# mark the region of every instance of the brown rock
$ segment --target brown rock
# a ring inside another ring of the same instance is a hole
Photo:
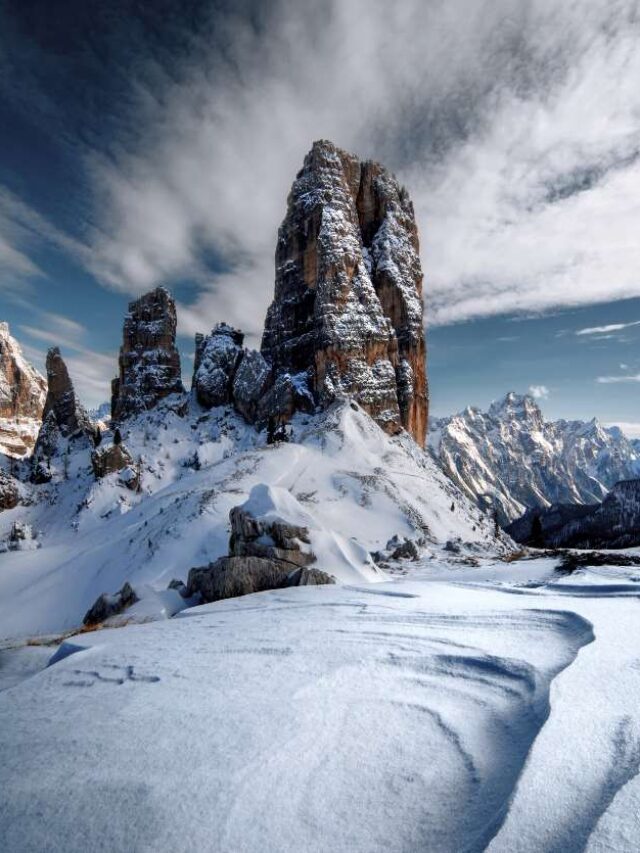
[[[285,218],[280,228],[277,245],[275,295],[267,315],[261,353],[272,365],[277,377],[288,376],[301,400],[292,406],[299,409],[308,395],[316,405],[325,406],[337,397],[352,396],[389,434],[404,428],[423,446],[428,415],[422,301],[422,275],[413,207],[405,189],[380,164],[360,161],[326,141],[315,142],[292,188]],[[291,396],[283,395],[284,402],[275,404],[284,420],[291,415]]]
[[[3,322],[0,325],[0,452],[13,457],[21,457],[27,454],[34,446],[42,418],[46,393],[46,383],[43,377],[25,360],[18,342],[11,336],[8,324]]]

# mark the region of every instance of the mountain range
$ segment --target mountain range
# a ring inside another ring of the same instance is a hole
[[[618,482],[640,476],[640,443],[630,439],[617,427],[605,427],[595,418],[590,421],[570,420],[546,421],[534,397],[509,392],[504,398],[492,404],[486,413],[472,406],[451,417],[432,419],[430,423],[429,448],[442,469],[467,496],[488,510],[497,509],[501,524],[507,524],[522,516],[529,508],[544,508],[557,504],[596,504],[605,499],[610,489]]]

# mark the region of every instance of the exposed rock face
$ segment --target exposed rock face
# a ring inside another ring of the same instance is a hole
[[[134,474],[121,479],[123,483],[133,490],[137,489],[138,483],[138,476],[135,471],[134,459],[126,447],[121,444],[113,444],[108,446],[99,448],[93,451],[91,459],[93,469],[96,479],[102,478],[112,473],[124,471],[130,471]]]
[[[289,194],[287,214],[279,230],[276,258],[275,296],[267,314],[261,353],[271,363],[278,378],[288,377],[297,394],[294,408],[310,400],[323,407],[337,397],[350,395],[390,434],[405,428],[423,446],[428,421],[422,298],[422,276],[414,211],[406,191],[380,164],[360,161],[325,140],[314,144]],[[291,396],[283,395],[281,419],[290,416]]]
[[[77,397],[65,363],[58,347],[48,349],[46,363],[48,388],[43,415],[43,426],[49,421],[56,426],[60,434],[64,437],[73,437],[83,434],[93,434],[93,423]]]
[[[122,344],[119,357],[119,375],[112,383],[112,397],[111,410],[113,420],[120,421],[140,412],[153,408],[159,401],[171,394],[184,392],[181,378],[180,357],[175,344],[176,336],[176,311],[174,299],[165,288],[160,287],[130,303],[124,323]]]
[[[640,475],[640,454],[637,447],[616,427],[605,427],[597,421],[545,421],[539,406],[531,396],[510,392],[503,399],[492,404],[487,413],[471,407],[452,417],[431,421],[429,439],[430,449],[445,472],[465,494],[486,507],[496,501],[502,524],[520,517],[527,508],[549,506],[553,504],[593,504],[601,501],[616,482]]]
[[[0,471],[0,511],[14,508],[18,504],[20,495],[17,481],[12,477],[4,472]]]
[[[138,601],[138,597],[134,590],[127,581],[116,595],[109,595],[105,593],[101,594],[84,616],[83,624],[89,626],[99,624],[103,622],[111,616],[118,614]]]
[[[284,562],[256,556],[231,556],[220,558],[207,566],[190,569],[186,591],[189,596],[199,594],[204,603],[240,596],[262,591],[293,586],[331,584],[335,582],[331,576],[317,569],[301,568],[297,569]]]
[[[289,570],[294,566],[308,566],[316,559],[309,546],[309,531],[306,527],[290,524],[280,519],[266,520],[254,518],[251,514],[241,507],[234,507],[230,513],[231,530],[230,545],[230,555],[235,556],[256,556],[291,564]]]
[[[192,387],[200,404],[208,408],[231,403],[233,398],[233,384],[236,372],[243,356],[243,346],[244,335],[238,330],[222,322],[214,328],[209,336],[196,335],[196,347]]]
[[[328,584],[336,582],[328,573],[308,566],[317,560],[310,547],[310,531],[304,524],[284,519],[280,511],[283,505],[296,515],[297,503],[293,497],[282,491],[259,483],[252,490],[249,500],[241,506],[232,508],[230,512],[231,532],[229,544],[229,556],[222,557],[207,566],[190,569],[186,594],[190,596],[198,593],[205,602],[290,586]]]
[[[40,427],[46,394],[46,383],[43,377],[25,360],[18,342],[11,336],[8,324],[3,322],[0,325],[0,452],[13,457],[21,457],[29,453],[33,447]]]

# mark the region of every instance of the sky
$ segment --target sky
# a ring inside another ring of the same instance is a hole
[[[640,435],[640,179],[640,0],[290,0],[153,0],[0,0],[0,314],[38,367],[49,345],[60,345],[80,394],[90,406],[108,399],[127,301],[161,283],[173,291],[179,302],[179,342],[186,377],[191,371],[194,334],[225,320],[245,330],[249,344],[256,345],[273,291],[275,239],[292,181],[314,139],[327,138],[361,157],[380,160],[406,185],[414,202],[421,240],[432,411],[441,416],[471,404],[485,406],[511,389],[535,394],[547,417],[590,418],[627,425],[629,433]]]

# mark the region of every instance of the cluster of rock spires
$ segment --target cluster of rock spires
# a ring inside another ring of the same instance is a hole
[[[292,188],[277,244],[275,294],[267,314],[261,351],[243,349],[243,332],[220,322],[208,336],[197,334],[192,390],[203,407],[231,404],[250,422],[262,428],[271,420],[286,423],[297,410],[312,412],[340,397],[353,397],[389,434],[405,429],[423,446],[428,416],[422,302],[422,276],[415,216],[407,193],[381,165],[359,160],[326,141],[315,142]],[[131,304],[125,323],[123,344],[120,354],[120,376],[113,382],[112,417],[116,422],[155,405],[160,399],[181,391],[179,355],[175,346],[176,309],[170,294],[161,287]]]
[[[380,164],[361,161],[325,140],[314,143],[292,187],[277,243],[274,299],[268,311],[260,351],[245,349],[243,333],[221,322],[207,336],[197,335],[191,394],[206,408],[229,404],[258,429],[288,422],[296,411],[317,412],[338,398],[351,397],[387,432],[393,434],[405,429],[423,446],[428,415],[422,306],[422,275],[414,210],[405,189]],[[46,361],[47,381],[26,363],[6,324],[0,324],[0,451],[21,457],[34,449],[32,480],[46,483],[51,477],[51,460],[62,440],[96,439],[96,426],[78,399],[59,348],[49,349]],[[169,400],[175,412],[184,413],[187,409],[176,339],[176,304],[169,291],[161,286],[128,304],[118,362],[119,373],[112,383],[111,418],[114,426]],[[118,470],[131,472],[125,484],[137,489],[134,461],[124,446],[95,449],[91,458],[96,478]]]

